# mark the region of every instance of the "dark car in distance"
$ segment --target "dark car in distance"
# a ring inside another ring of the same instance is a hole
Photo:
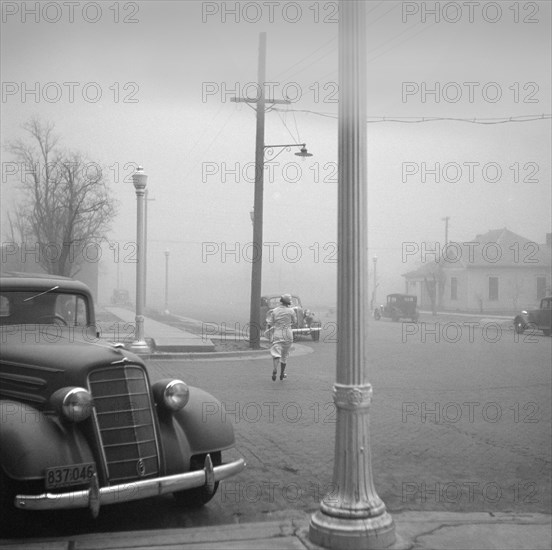
[[[389,318],[393,321],[397,322],[402,319],[409,319],[414,322],[417,322],[419,315],[417,307],[417,297],[413,295],[394,293],[387,296],[386,304],[380,306],[375,309],[373,315],[376,320],[380,320],[382,317]]]
[[[295,340],[301,335],[307,336],[311,336],[312,340],[318,342],[320,338],[321,326],[321,322],[317,320],[314,312],[303,307],[300,298],[295,295],[291,295],[292,300],[291,307],[296,310],[297,320],[297,324],[292,326],[293,335]],[[263,331],[266,329],[266,318],[269,311],[280,305],[280,299],[281,295],[266,295],[261,297],[261,307],[260,318]]]
[[[545,336],[550,336],[552,332],[552,295],[541,299],[539,307],[531,310],[524,310],[514,318],[514,329],[519,335],[528,329],[541,330]]]
[[[120,346],[100,340],[96,327],[93,299],[86,284],[67,278],[21,274],[3,274],[0,278],[0,334],[2,341],[0,373],[0,523],[4,532],[20,528],[27,519],[24,511],[59,510],[73,508],[88,508],[93,517],[97,516],[101,506],[172,493],[178,503],[188,506],[202,506],[214,496],[220,480],[241,472],[246,463],[240,457],[224,462],[223,457],[235,444],[233,427],[220,416],[204,414],[205,403],[212,409],[222,405],[213,396],[178,379],[151,380],[144,360]]]

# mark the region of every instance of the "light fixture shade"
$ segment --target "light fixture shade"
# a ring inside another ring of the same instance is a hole
[[[314,155],[309,153],[308,152],[306,147],[302,147],[299,153],[295,153],[296,156],[303,157],[311,157]]]
[[[132,176],[133,184],[136,190],[144,190],[146,187],[148,175],[144,172],[143,167],[138,166],[136,172]]]

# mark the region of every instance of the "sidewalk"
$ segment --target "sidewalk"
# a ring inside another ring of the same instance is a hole
[[[157,549],[174,550],[182,548],[189,550],[220,550],[233,549],[256,550],[316,550],[320,547],[311,543],[308,536],[310,515],[298,512],[283,520],[164,530],[102,533],[36,541],[0,541],[0,550],[66,550]],[[420,512],[404,512],[392,514],[395,523],[397,539],[391,550],[419,549],[454,550],[543,550],[552,548],[551,515],[539,514]]]
[[[149,317],[144,317],[144,330],[146,339],[150,341],[154,350],[161,353],[167,353],[214,352],[216,348],[210,339],[204,337],[200,334],[195,334],[155,320]],[[121,320],[123,327],[119,326],[113,329],[106,328],[104,332],[108,336],[117,334],[123,342],[125,338],[134,337],[135,312],[121,307],[110,306],[103,308],[108,312]],[[106,323],[106,325],[113,325],[118,322]],[[133,328],[128,328],[129,323]]]

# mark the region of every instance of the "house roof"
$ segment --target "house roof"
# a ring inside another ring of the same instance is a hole
[[[532,241],[507,229],[503,228],[489,231],[483,234],[478,234],[473,240],[464,242],[450,242],[441,251],[439,263],[435,261],[435,255],[430,255],[428,250],[427,260],[421,267],[403,274],[406,279],[423,278],[438,272],[440,268],[447,269],[455,268],[508,267],[523,267],[527,268],[552,267],[552,258],[550,246]]]

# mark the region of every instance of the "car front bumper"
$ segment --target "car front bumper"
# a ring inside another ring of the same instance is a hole
[[[303,328],[295,328],[291,331],[295,334],[310,334],[314,332],[318,332],[322,330],[322,328],[318,326],[317,327]]]
[[[184,490],[205,486],[214,490],[214,483],[239,473],[245,468],[245,462],[243,458],[214,467],[208,454],[203,469],[184,473],[138,481],[113,486],[99,487],[96,474],[93,478],[90,487],[86,489],[59,493],[45,493],[37,495],[16,495],[14,502],[16,508],[27,510],[45,510],[89,508],[95,518],[99,512],[100,505],[111,504],[143,499]]]

